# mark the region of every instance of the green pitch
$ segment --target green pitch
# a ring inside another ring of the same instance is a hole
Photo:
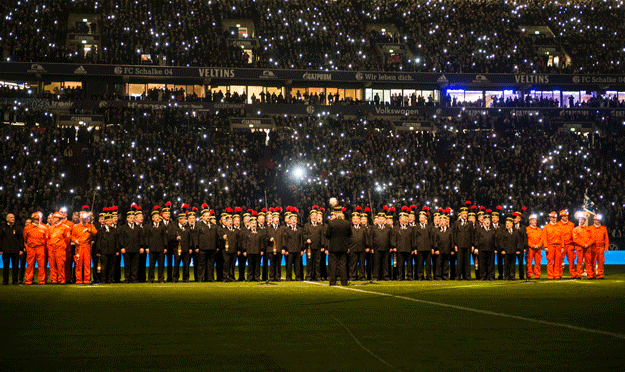
[[[303,282],[283,282],[275,284],[243,283],[195,283],[86,286],[0,286],[0,326],[3,342],[0,348],[0,371],[395,371],[431,371],[464,370],[470,371],[553,370],[613,371],[625,368],[625,266],[607,266],[607,280],[515,282],[378,282],[374,284],[356,282],[347,289]]]

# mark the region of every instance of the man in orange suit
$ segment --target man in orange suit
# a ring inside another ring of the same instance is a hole
[[[553,210],[549,216],[550,222],[543,228],[544,240],[547,251],[547,269],[548,279],[560,279],[561,277],[558,268],[561,262],[561,256],[564,252],[563,242],[561,236],[561,230],[557,224],[557,213]]]
[[[35,261],[38,267],[38,284],[43,285],[46,281],[46,269],[45,258],[48,241],[48,228],[41,223],[42,216],[42,212],[35,212],[31,217],[32,223],[24,228],[24,242],[27,253],[27,264],[25,276],[25,284],[28,285],[32,284],[34,273]]]
[[[607,231],[606,227],[601,225],[602,215],[595,215],[593,225],[591,226],[592,236],[594,241],[593,252],[596,258],[592,263],[593,267],[597,261],[597,266],[596,279],[604,279],[604,263],[605,261],[604,252],[608,251],[609,244],[609,240]]]
[[[569,270],[571,279],[581,278],[581,273],[576,272],[576,265],[575,261],[576,257],[576,250],[572,238],[572,233],[575,226],[569,219],[569,214],[567,210],[561,210],[560,215],[561,219],[558,223],[558,225],[564,248],[564,252],[561,256],[560,264],[558,268],[558,277],[562,277],[563,273],[563,264],[564,258],[566,255],[569,266]]]
[[[541,250],[544,244],[544,234],[542,229],[537,226],[537,218],[536,214],[532,214],[529,218],[530,225],[526,227],[528,241],[523,244],[529,247],[527,250],[527,277],[528,279],[532,278],[532,274],[536,279],[539,279],[541,274],[541,266],[542,255]],[[532,261],[534,266],[532,271]]]
[[[587,212],[577,212],[576,215],[579,221],[579,225],[573,229],[573,241],[576,247],[577,261],[577,265],[576,269],[577,273],[582,273],[583,268],[582,265],[582,261],[586,261],[586,271],[588,279],[594,279],[595,275],[595,258],[593,252],[594,241],[591,227],[587,226],[588,216]]]
[[[72,266],[74,250],[74,243],[70,241],[67,245],[66,249],[65,270],[65,279],[66,283],[70,283],[73,279]],[[71,231],[75,223],[67,219],[67,208],[62,207],[59,212],[62,216],[61,223],[65,225]]]
[[[52,216],[49,229],[48,254],[48,258],[50,270],[50,278],[52,284],[65,284],[66,280],[65,274],[66,254],[67,247],[70,242],[70,235],[71,231],[68,226],[61,222],[62,216],[60,212],[55,212]]]
[[[75,245],[76,253],[74,257],[76,264],[76,284],[89,284],[91,276],[91,245],[93,238],[97,233],[95,227],[87,222],[89,215],[88,211],[89,207],[85,205],[80,215],[80,223],[74,225],[71,231],[71,240]]]

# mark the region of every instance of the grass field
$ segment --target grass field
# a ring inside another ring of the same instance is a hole
[[[0,351],[0,371],[383,371],[462,370],[469,371],[548,370],[625,371],[625,266],[608,266],[606,280],[510,282],[358,282],[348,287],[328,287],[327,283],[285,282],[274,284],[244,283],[195,283],[88,286],[0,286],[0,321],[2,336]]]

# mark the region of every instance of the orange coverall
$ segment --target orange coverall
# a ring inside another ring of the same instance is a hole
[[[575,261],[576,259],[576,249],[572,239],[572,233],[575,226],[570,220],[566,224],[559,220],[558,225],[560,229],[564,247],[565,251],[561,258],[560,264],[558,268],[558,277],[562,277],[563,274],[564,258],[566,255],[568,261],[570,276],[572,278],[581,277],[581,273],[577,273]]]
[[[64,224],[61,223],[57,225],[49,228],[48,254],[48,258],[50,270],[50,278],[52,283],[57,283],[64,284],[66,280],[65,273],[66,253],[70,238],[70,229]]]
[[[594,242],[592,234],[592,228],[587,226],[586,227],[576,226],[573,231],[573,242],[575,243],[577,251],[577,266],[576,270],[580,277],[583,270],[582,263],[582,256],[586,264],[586,269],[587,277],[590,279],[594,277],[595,258],[593,252],[593,248]]]
[[[76,242],[76,256],[74,257],[76,262],[76,284],[90,283],[91,255],[91,244],[93,236],[97,234],[95,227],[91,224],[75,224],[71,231],[71,241]]]
[[[38,284],[43,285],[46,281],[46,267],[45,258],[48,241],[48,229],[45,225],[39,224],[38,225],[32,224],[25,227],[24,232],[24,242],[27,253],[27,265],[25,275],[25,284],[29,285],[32,284],[34,273],[35,261],[38,267]]]
[[[71,241],[67,244],[66,248],[65,271],[65,277],[67,282],[70,282],[72,279],[72,262],[73,258],[72,253]],[[66,220],[61,223],[66,226],[67,226],[71,234],[71,229],[73,228],[74,224],[72,221]]]
[[[596,261],[598,264],[596,276],[598,278],[604,278],[604,263],[605,261],[604,252],[608,251],[609,243],[609,239],[606,227],[604,226],[595,226],[594,223],[591,227],[592,235],[594,242],[594,254],[596,258],[593,262],[593,267]]]
[[[527,269],[527,277],[530,278],[532,277],[532,261],[534,261],[534,265],[533,274],[536,279],[540,278],[541,272],[541,266],[540,266],[542,258],[541,249],[544,244],[544,235],[543,230],[539,227],[534,228],[531,226],[527,226],[526,230],[528,238],[528,242],[525,242],[529,248],[527,251],[526,259]],[[537,245],[539,247],[536,249],[532,248]]]
[[[564,248],[561,236],[561,230],[556,223],[550,223],[543,227],[545,245],[547,249],[547,269],[548,279],[559,279],[561,274],[558,271],[558,267],[561,262],[562,251]]]

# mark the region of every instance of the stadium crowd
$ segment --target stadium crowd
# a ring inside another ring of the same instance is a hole
[[[6,3],[0,9],[4,21],[0,36],[0,49],[3,61],[150,64],[177,66],[268,67],[280,68],[356,70],[392,70],[442,72],[469,72],[604,73],[624,73],[624,50],[621,40],[625,8],[621,1],[578,0],[565,3],[537,1],[479,1],[456,0],[446,2],[409,0],[339,1],[312,0],[304,4],[271,0],[250,0],[200,1],[173,0],[164,2],[115,0],[108,2],[31,0]],[[222,22],[227,19],[245,20],[253,25],[254,39],[250,56],[232,41],[233,36]],[[66,36],[74,31],[100,36],[101,45],[85,52],[82,45],[66,45]],[[88,25],[67,25],[69,14],[94,14]],[[386,56],[378,46],[390,42],[400,44],[404,52]],[[533,26],[548,26],[554,35],[543,31],[538,37],[524,28]],[[373,28],[371,24],[388,25],[389,33]],[[551,62],[544,48],[552,51],[551,56],[560,60]]]

